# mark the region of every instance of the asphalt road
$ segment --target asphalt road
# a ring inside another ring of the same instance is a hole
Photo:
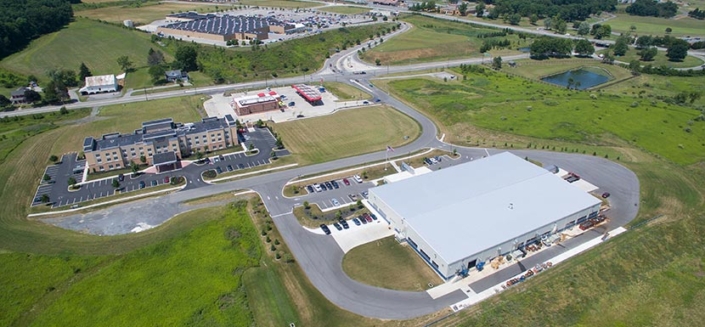
[[[130,216],[142,217],[144,221],[128,218],[133,225],[122,226],[123,232],[142,226],[138,223],[157,225],[169,219],[175,214],[193,208],[179,203],[186,200],[235,190],[252,189],[260,194],[275,223],[298,263],[311,281],[326,298],[341,308],[360,315],[383,319],[408,319],[436,311],[464,299],[465,295],[458,291],[434,300],[424,292],[398,292],[364,285],[350,279],[342,270],[343,253],[332,238],[312,233],[301,227],[291,213],[294,205],[301,202],[304,197],[286,198],[281,193],[286,182],[296,177],[384,160],[387,153],[382,148],[381,151],[319,164],[281,171],[220,184],[198,186],[164,196],[122,204],[84,215],[79,215],[58,219],[51,223],[61,226],[71,226],[75,229],[81,229],[81,221],[89,221],[94,225],[113,226],[121,224]],[[636,217],[639,200],[639,183],[635,174],[617,163],[597,157],[574,154],[527,150],[511,151],[522,157],[526,156],[548,164],[555,164],[567,170],[577,173],[587,180],[612,194],[610,201],[612,205],[610,227],[614,228],[630,221]],[[437,140],[437,127],[425,116],[375,88],[371,88],[373,95],[418,121],[423,131],[422,135],[408,145],[395,149],[395,154],[403,155],[424,148],[432,147],[449,149],[450,146]],[[459,162],[466,161],[501,151],[492,149],[455,147],[461,155]],[[570,247],[582,243],[579,237],[564,245]],[[362,84],[366,86],[367,80],[361,80]],[[354,76],[346,72],[342,76]],[[346,83],[358,86],[346,79]],[[320,76],[328,79],[332,75]]]

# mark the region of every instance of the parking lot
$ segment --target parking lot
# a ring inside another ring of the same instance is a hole
[[[276,149],[276,140],[269,130],[265,128],[253,128],[244,133],[239,135],[239,139],[241,143],[246,144],[246,148],[250,143],[256,148],[260,150],[256,155],[248,155],[244,152],[240,152],[211,157],[206,159],[208,166],[206,169],[214,169],[218,174],[251,168],[271,163],[270,158],[270,154],[273,149],[279,157],[289,155],[289,151],[285,149]]]
[[[303,118],[319,116],[329,114],[339,109],[358,106],[364,106],[363,101],[355,101],[337,102],[338,98],[327,90],[321,93],[322,100],[323,104],[314,106],[307,102],[289,85],[281,87],[272,87],[268,89],[251,91],[239,93],[234,93],[229,96],[218,94],[212,96],[212,98],[204,102],[204,107],[209,117],[223,117],[228,114],[232,115],[238,119],[243,123],[254,123],[259,120],[266,121],[282,122],[299,118]],[[234,98],[265,92],[269,92],[269,90],[274,91],[283,96],[283,99],[286,104],[293,102],[294,106],[288,106],[281,110],[276,110],[239,116],[235,113],[231,103]],[[312,83],[311,86],[316,86],[321,83]],[[366,95],[361,93],[360,96]],[[276,83],[276,80],[271,83]]]
[[[50,180],[46,181],[42,179],[33,199],[32,206],[41,205],[42,203],[42,196],[45,195],[49,197],[49,202],[53,202],[60,193],[68,188],[68,181],[72,176],[76,181],[77,183],[81,183],[83,179],[83,167],[85,167],[85,160],[77,160],[77,153],[69,153],[62,156],[61,161],[55,164],[48,166],[45,170],[45,174],[49,176]]]

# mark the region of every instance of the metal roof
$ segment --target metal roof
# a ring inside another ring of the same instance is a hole
[[[85,78],[85,87],[104,86],[109,85],[111,86],[116,84],[116,80],[115,75],[103,75],[99,76],[90,76]]]
[[[412,228],[449,264],[494,247],[551,223],[599,204],[599,200],[544,169],[510,153],[506,152],[489,157],[436,171],[431,173],[370,189],[370,196],[377,196],[404,219],[408,227]]]

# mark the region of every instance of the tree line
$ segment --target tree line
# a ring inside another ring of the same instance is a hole
[[[544,36],[535,40],[530,47],[530,56],[535,59],[544,59],[550,57],[569,57],[574,50],[579,56],[591,56],[594,52],[594,47],[588,40],[584,39],[575,40],[560,38],[548,37]]]
[[[705,19],[705,10],[701,10],[698,8],[697,8],[693,10],[689,12],[688,11],[688,16],[695,19],[701,20]]]
[[[516,20],[517,16],[512,17],[512,15],[518,15],[518,17],[535,17],[538,19],[549,17],[560,17],[566,21],[586,20],[590,15],[597,14],[603,11],[614,11],[616,8],[617,0],[562,0],[558,1],[554,0],[483,0],[484,4],[478,8],[478,15],[486,9],[486,5],[494,4],[494,8],[490,9],[489,18],[495,18],[505,16],[512,20]]]
[[[2,13],[0,16],[0,58],[3,58],[22,49],[32,40],[42,35],[57,31],[70,22],[73,16],[73,11],[71,6],[71,2],[81,2],[77,0],[0,0],[0,8],[2,8]]]
[[[664,2],[659,2],[651,0],[637,0],[626,8],[626,12],[631,15],[640,16],[650,16],[657,17],[668,18],[672,17],[676,15],[678,10],[678,6],[674,3],[670,1]]]

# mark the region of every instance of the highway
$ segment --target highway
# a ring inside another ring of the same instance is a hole
[[[278,230],[298,263],[316,288],[330,301],[341,308],[363,316],[384,319],[408,319],[438,311],[466,298],[462,291],[456,291],[434,300],[427,292],[406,292],[389,290],[362,284],[349,278],[342,270],[343,252],[331,237],[313,233],[300,226],[291,210],[307,197],[287,198],[282,195],[283,186],[289,181],[300,176],[341,169],[384,160],[388,153],[383,148],[376,152],[303,167],[273,172],[266,174],[219,184],[204,184],[167,195],[121,204],[86,214],[70,216],[56,220],[56,224],[71,229],[71,222],[102,220],[109,224],[120,224],[127,216],[135,216],[136,209],[152,225],[157,225],[178,213],[194,209],[181,203],[190,199],[237,190],[251,189],[259,193],[271,215]],[[603,190],[612,193],[610,200],[612,204],[610,229],[623,225],[636,217],[639,203],[639,182],[635,174],[619,164],[602,158],[586,155],[528,150],[511,151],[522,157],[526,156],[545,163],[555,164],[567,170],[574,171]],[[395,153],[404,154],[427,148],[441,148],[450,149],[450,145],[439,141],[437,128],[430,119],[397,99],[376,88],[370,88],[372,95],[416,120],[422,128],[422,134],[410,143],[395,149]],[[356,78],[365,86],[370,82],[362,75],[354,75],[342,65],[347,58],[356,56],[357,47],[335,55],[327,61],[323,68],[307,80],[337,80],[359,88],[351,79]],[[391,72],[421,70],[465,63],[478,63],[481,58],[422,64],[389,68]],[[462,155],[457,163],[499,152],[501,150],[452,146]],[[200,94],[209,94],[237,88],[264,87],[265,81],[240,84],[199,88],[193,92]],[[142,97],[110,99],[104,102],[76,103],[70,108],[142,101]],[[151,94],[152,99],[185,95],[182,91]],[[303,77],[276,80],[280,84],[303,82]],[[367,70],[378,72],[385,68],[368,66]],[[330,68],[334,66],[338,68],[335,74]],[[313,199],[323,195],[309,195]],[[567,247],[580,245],[578,241]]]

